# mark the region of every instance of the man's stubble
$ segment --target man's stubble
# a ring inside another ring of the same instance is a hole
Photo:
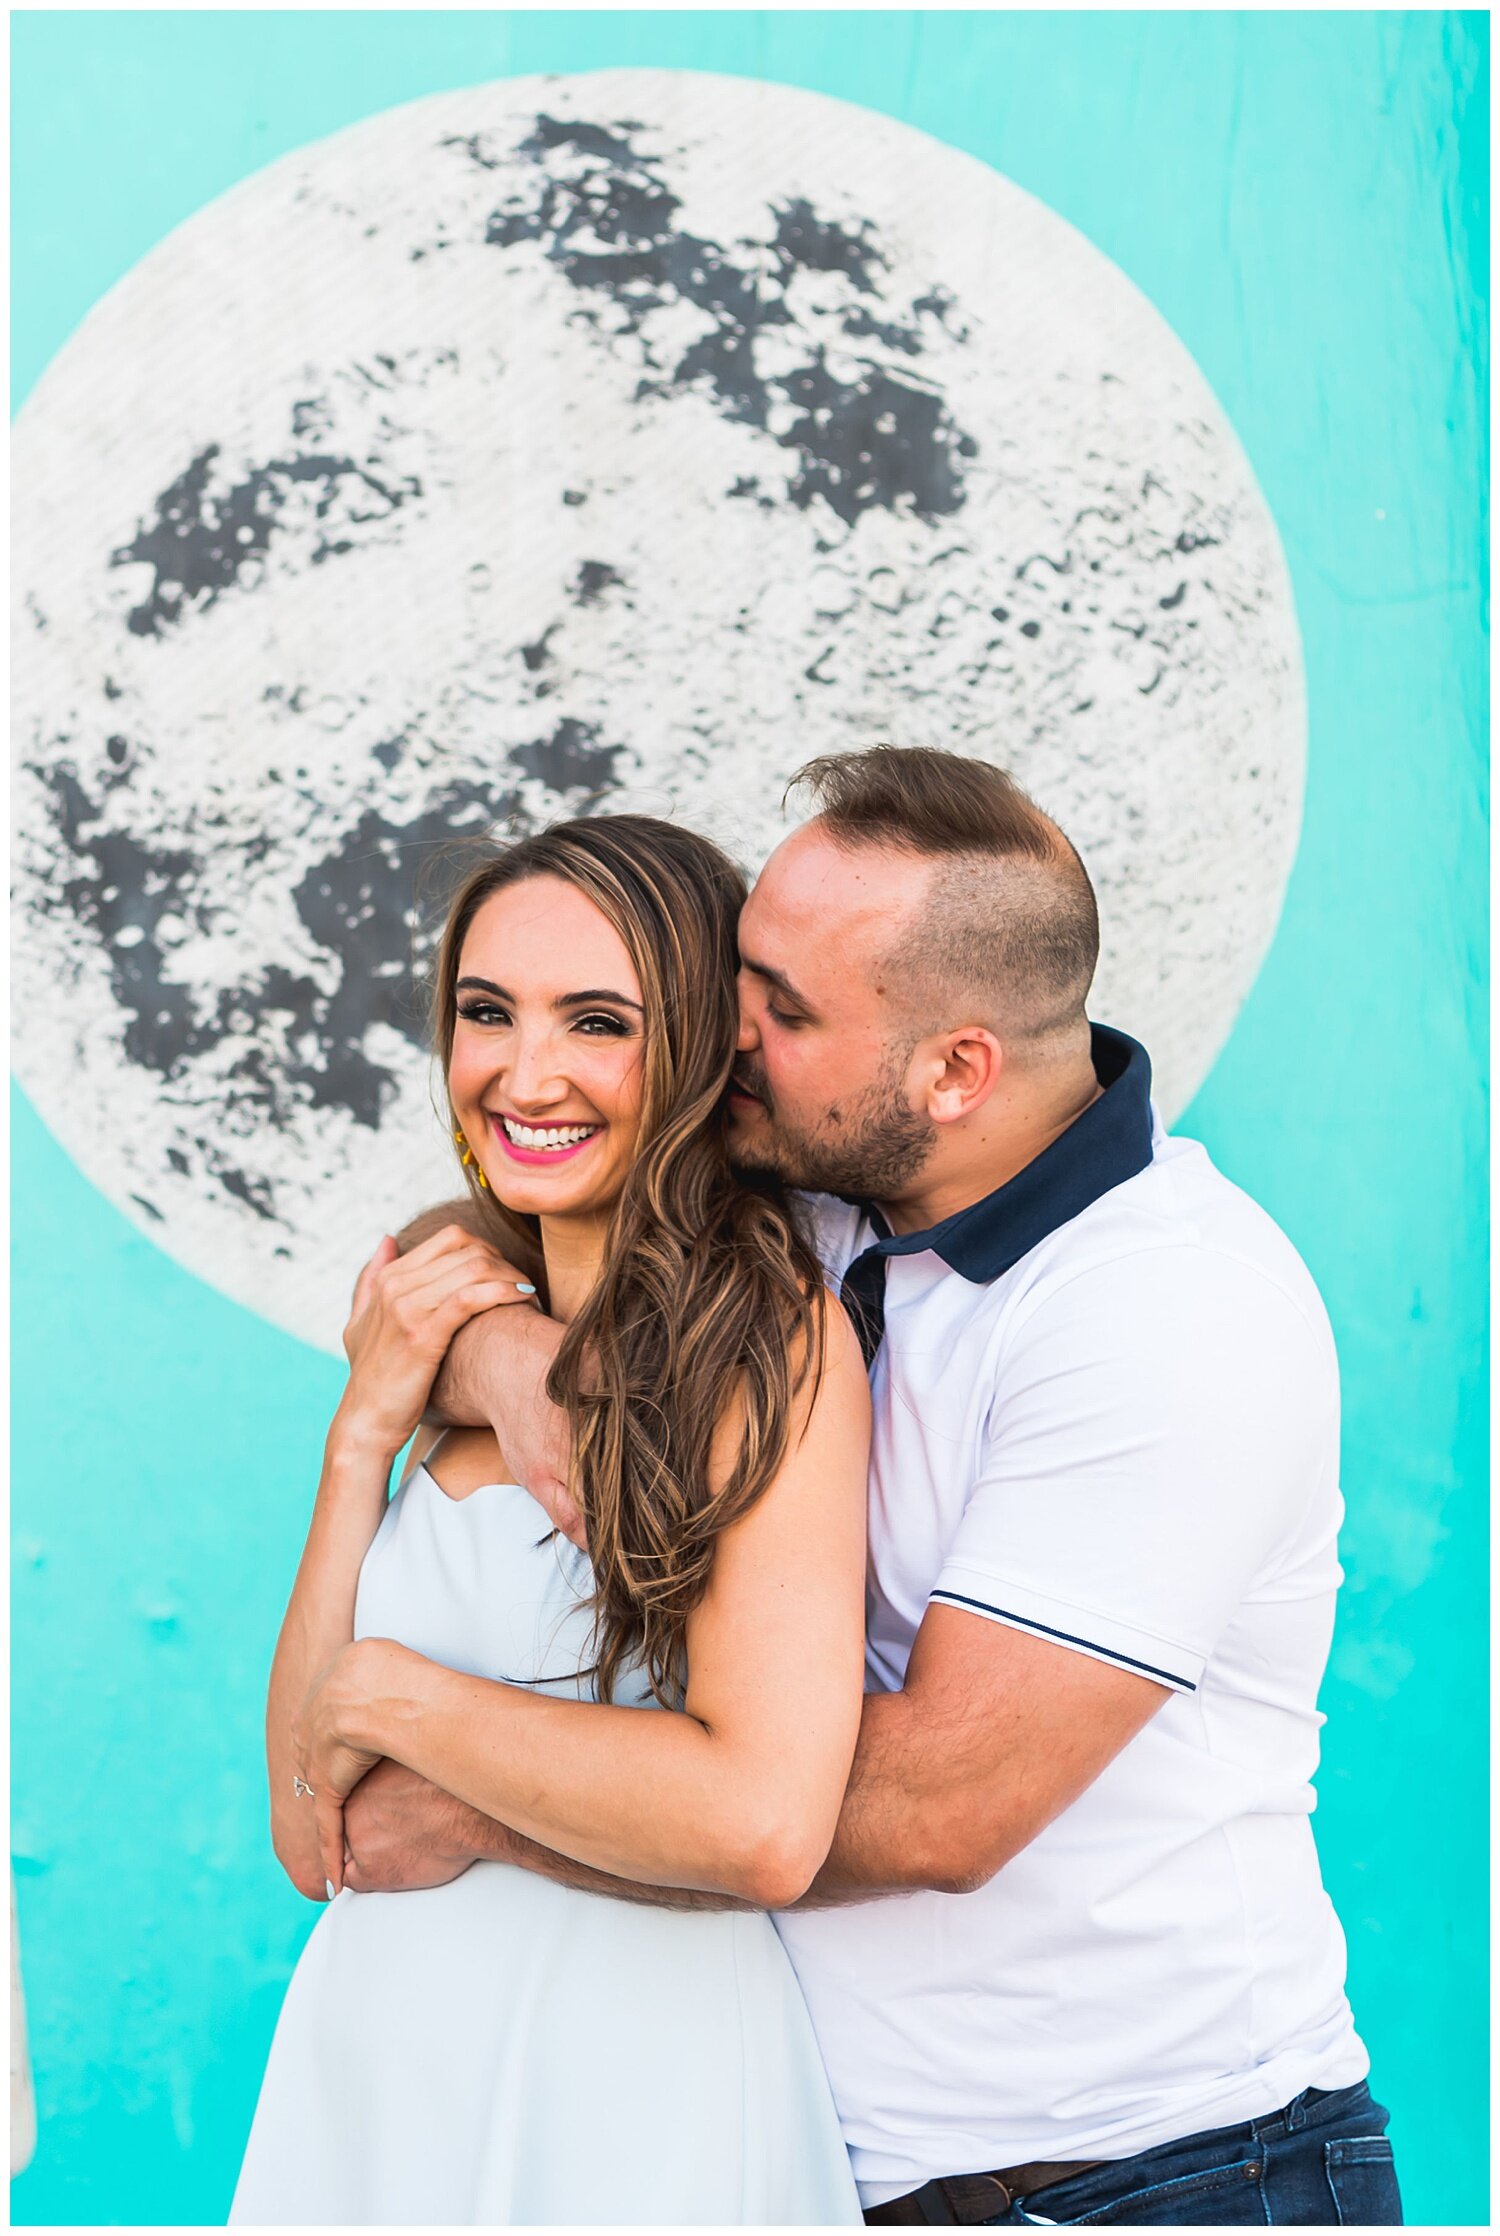
[[[927,1163],[938,1131],[927,1115],[913,1110],[905,1098],[904,1081],[910,1051],[891,1050],[880,1077],[854,1097],[832,1104],[815,1131],[796,1128],[778,1115],[759,1067],[743,1056],[736,1067],[737,1081],[758,1099],[767,1116],[750,1141],[732,1146],[735,1167],[750,1175],[770,1175],[795,1188],[866,1202],[895,1199]]]

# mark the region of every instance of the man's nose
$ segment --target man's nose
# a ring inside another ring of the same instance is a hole
[[[739,994],[739,1031],[737,1045],[739,1053],[751,1052],[760,1046],[760,1034],[752,1016],[742,979]]]

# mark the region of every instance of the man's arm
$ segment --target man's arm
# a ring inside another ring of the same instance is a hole
[[[1171,1694],[1164,1686],[976,1615],[934,1604],[922,1622],[901,1692],[866,1695],[855,1759],[830,1854],[798,1908],[838,1906],[920,1889],[967,1893],[988,1881],[1091,1784]],[[449,1878],[479,1857],[515,1863],[566,1884],[628,1900],[679,1909],[750,1907],[727,1897],[645,1885],[581,1865],[492,1821],[394,1765],[381,1765],[349,1799],[346,1827],[356,1890],[434,1883],[414,1875],[434,1853],[445,1858]]]
[[[567,1484],[571,1461],[571,1432],[565,1413],[546,1395],[546,1381],[564,1333],[562,1326],[537,1310],[519,1311],[503,1306],[478,1316],[458,1333],[435,1382],[427,1418],[444,1426],[480,1425],[492,1428],[514,1478],[526,1488],[563,1535],[582,1548],[586,1542],[582,1513]]]
[[[978,1615],[933,1603],[920,1625],[901,1692],[867,1695],[855,1763],[831,1854],[799,1907],[825,1907],[923,1889],[966,1894],[987,1883],[1083,1793],[1171,1696],[1169,1688]]]
[[[562,1326],[533,1307],[521,1311],[505,1305],[476,1316],[460,1330],[435,1379],[425,1419],[435,1427],[486,1426],[492,1428],[511,1469],[566,1537],[582,1548],[585,1542],[582,1515],[567,1486],[572,1442],[565,1414],[546,1396],[545,1383],[563,1334]],[[402,1254],[446,1225],[462,1225],[485,1240],[492,1240],[470,1198],[462,1198],[430,1208],[411,1221],[395,1239]]]

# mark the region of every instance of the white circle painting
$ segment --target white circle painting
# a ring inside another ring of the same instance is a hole
[[[940,743],[1008,765],[1079,842],[1101,891],[1107,948],[1093,1008],[1149,1045],[1164,1107],[1180,1108],[1222,1046],[1272,935],[1296,839],[1305,755],[1301,666],[1283,559],[1249,467],[1201,375],[1165,323],[1099,251],[990,168],[884,116],[779,85],[656,69],[515,80],[450,93],[377,116],[251,177],[164,240],[88,317],[24,408],[14,445],[18,928],[13,1002],[22,1082],[81,1169],[185,1266],[289,1331],[335,1349],[353,1273],[382,1230],[455,1186],[427,1051],[421,980],[455,843],[610,804],[675,815],[720,836],[752,870],[782,831],[785,780],[813,754],[877,741]]]

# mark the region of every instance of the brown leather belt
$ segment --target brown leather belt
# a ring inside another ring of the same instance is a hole
[[[1009,2211],[1015,2200],[1090,2170],[1101,2161],[1034,2162],[993,2172],[938,2178],[905,2195],[865,2211],[863,2220],[871,2225],[931,2223],[979,2226]]]

